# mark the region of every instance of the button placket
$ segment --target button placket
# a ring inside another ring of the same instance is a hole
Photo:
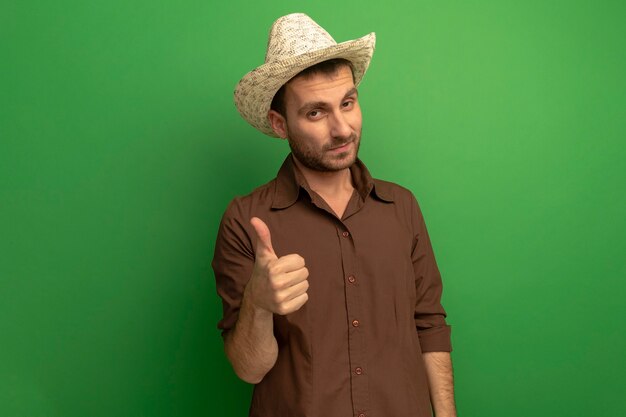
[[[365,335],[362,329],[361,323],[357,318],[363,317],[363,306],[361,301],[363,288],[356,284],[358,273],[357,255],[354,240],[354,236],[343,223],[338,225],[337,232],[341,253],[344,274],[344,291],[346,303],[346,323],[350,329],[348,333],[348,354],[351,370],[350,387],[352,394],[353,415],[357,415],[369,409],[369,384],[367,372]]]

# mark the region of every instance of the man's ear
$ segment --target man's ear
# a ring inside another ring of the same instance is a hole
[[[285,117],[281,115],[281,114],[274,110],[269,110],[268,115],[268,119],[273,130],[280,138],[285,139],[287,138],[288,131],[287,130],[287,125]]]

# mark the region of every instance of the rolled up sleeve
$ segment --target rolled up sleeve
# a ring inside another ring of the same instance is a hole
[[[446,313],[441,303],[441,299],[443,288],[441,277],[436,261],[422,212],[417,201],[413,195],[411,213],[414,236],[412,255],[412,260],[415,278],[416,293],[417,295],[414,314],[415,324],[418,334],[422,352],[437,351],[452,351],[451,340],[451,326],[446,323]]]
[[[244,289],[252,273],[254,262],[254,254],[251,241],[243,223],[243,218],[237,198],[230,203],[223,216],[219,226],[212,265],[216,282],[216,290],[222,301],[223,315],[217,326],[222,332],[222,336],[235,325],[237,321]]]

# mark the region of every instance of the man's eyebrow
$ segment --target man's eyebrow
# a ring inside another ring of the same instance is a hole
[[[328,105],[326,102],[318,101],[315,102],[308,102],[303,105],[298,111],[298,113],[302,114],[306,113],[310,110],[314,109],[315,108],[324,108]]]
[[[298,111],[298,113],[302,114],[307,112],[315,108],[324,108],[329,104],[322,101],[316,101],[314,102],[308,102],[303,105]],[[353,96],[358,96],[358,92],[356,87],[352,87],[344,96],[343,99]]]
[[[348,91],[345,95],[344,98],[346,98],[354,95],[357,96],[358,96],[358,92],[356,87],[354,87]]]

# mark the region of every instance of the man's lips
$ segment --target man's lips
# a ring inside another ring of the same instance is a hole
[[[339,146],[328,149],[331,151],[339,151],[344,150],[353,142],[351,141],[346,143],[345,143]]]

